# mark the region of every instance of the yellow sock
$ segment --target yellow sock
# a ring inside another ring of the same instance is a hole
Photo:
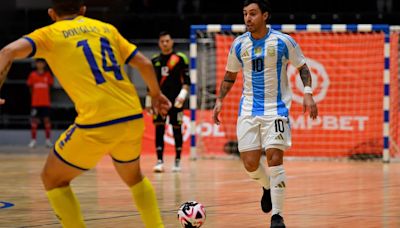
[[[69,186],[65,187],[57,188],[51,190],[47,192],[47,196],[54,211],[61,223],[64,228],[84,228],[85,226],[81,212],[79,203],[77,199]]]
[[[142,181],[131,187],[131,191],[138,210],[144,223],[147,228],[163,228],[164,226],[161,217],[157,202],[156,196],[152,185],[149,180],[145,177]]]

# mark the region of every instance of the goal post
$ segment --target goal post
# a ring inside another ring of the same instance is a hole
[[[391,27],[385,24],[286,24],[276,25],[272,24],[271,28],[291,35],[301,47],[307,59],[313,78],[314,97],[320,110],[320,117],[316,120],[312,120],[302,113],[302,87],[297,70],[289,64],[287,71],[293,98],[290,118],[293,138],[293,147],[286,153],[290,156],[317,157],[351,157],[356,158],[381,157],[384,162],[389,162],[392,157],[400,157],[397,145],[398,141],[399,96],[398,83],[398,49],[399,44],[398,27]],[[191,157],[221,155],[227,145],[235,145],[237,109],[241,91],[241,74],[225,100],[221,115],[222,125],[213,130],[222,133],[216,138],[203,137],[201,127],[203,121],[210,121],[212,110],[221,81],[224,74],[227,54],[234,37],[247,31],[244,25],[192,25],[190,36],[190,76],[192,81],[190,98],[191,132],[191,144],[190,153]]]

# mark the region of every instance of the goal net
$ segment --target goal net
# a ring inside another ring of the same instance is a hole
[[[288,33],[297,41],[306,57],[312,76],[314,95],[319,111],[319,117],[313,121],[302,110],[303,86],[297,69],[289,64],[287,71],[293,96],[290,118],[293,146],[284,154],[288,156],[315,157],[345,157],[359,159],[379,158],[383,156],[385,161],[400,157],[398,148],[399,138],[398,120],[399,114],[399,72],[398,68],[399,38],[398,33],[389,31],[389,26],[385,25],[271,25],[273,29]],[[240,72],[234,86],[224,100],[220,126],[215,126],[211,129],[201,129],[212,121],[212,111],[220,84],[224,76],[228,52],[235,37],[246,31],[244,25],[192,25],[191,42],[191,76],[193,81],[191,101],[192,115],[192,125],[197,125],[196,131],[192,130],[192,156],[207,157],[219,156],[237,152],[236,125],[239,102],[242,90],[242,76]],[[204,134],[204,131],[212,131],[214,134]]]

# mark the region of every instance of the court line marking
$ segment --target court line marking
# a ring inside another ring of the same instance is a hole
[[[14,206],[14,204],[12,203],[0,201],[0,209],[4,209],[9,208]]]

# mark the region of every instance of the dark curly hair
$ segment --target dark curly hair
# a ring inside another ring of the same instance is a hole
[[[267,0],[245,0],[243,4],[243,7],[245,7],[253,3],[257,4],[259,7],[262,13],[268,12],[268,18],[266,20],[267,23],[271,17],[271,13],[272,9],[270,2]]]
[[[82,0],[52,0],[53,6],[54,7],[52,7],[59,16],[75,14],[79,13],[80,8],[84,5],[84,1]]]

